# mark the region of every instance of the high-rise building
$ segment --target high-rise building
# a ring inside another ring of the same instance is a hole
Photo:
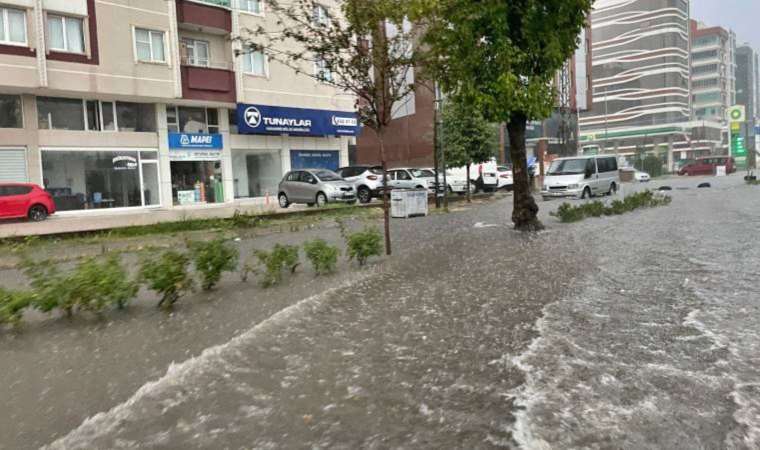
[[[651,152],[661,157],[671,168],[674,159],[687,158],[691,149],[691,109],[689,91],[690,44],[689,35],[690,3],[686,0],[597,0],[591,15],[592,33],[592,73],[593,97],[592,108],[580,116],[581,148],[585,153],[602,152],[614,153],[630,158],[643,151]]]
[[[694,118],[699,121],[705,120],[726,123],[726,110],[736,103],[736,38],[734,32],[721,27],[709,27],[702,23],[692,20],[691,25],[692,89],[692,102]]]
[[[742,127],[742,134],[745,138],[745,144],[750,155],[756,150],[755,139],[755,131],[754,129],[758,122],[758,112],[760,92],[759,86],[760,82],[760,66],[757,52],[747,44],[737,47],[736,54],[736,60],[737,64],[736,75],[736,104],[741,105],[745,105],[747,121]]]

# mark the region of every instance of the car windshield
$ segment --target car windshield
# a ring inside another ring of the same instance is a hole
[[[425,169],[412,169],[410,171],[415,178],[435,177],[435,175],[432,171]]]
[[[378,166],[377,167],[373,167],[369,169],[370,172],[376,175],[383,175],[383,172],[382,167]]]
[[[566,160],[557,160],[552,163],[547,173],[549,175],[573,175],[585,173],[585,169],[587,164],[587,159],[570,159]]]
[[[315,174],[319,180],[324,181],[338,181],[342,179],[342,178],[335,173],[331,171],[327,170],[319,170],[314,172],[314,176]]]

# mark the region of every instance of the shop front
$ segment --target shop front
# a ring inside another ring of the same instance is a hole
[[[279,183],[287,170],[309,168],[321,168],[336,170],[341,164],[341,154],[344,153],[347,160],[348,139],[357,135],[359,129],[356,115],[350,112],[283,107],[248,104],[239,104],[235,116],[231,120],[240,135],[247,135],[245,148],[232,147],[232,162],[235,191],[235,198],[244,198],[276,196]],[[271,136],[278,136],[279,148],[273,150]]]
[[[172,201],[174,205],[210,204],[224,202],[224,192],[222,172],[222,153],[223,143],[221,134],[183,133],[169,133],[169,154],[172,190]]]
[[[52,195],[58,211],[73,211],[160,206],[161,202],[158,160],[158,151],[151,149],[74,149],[42,148],[41,153],[42,174],[44,187]]]

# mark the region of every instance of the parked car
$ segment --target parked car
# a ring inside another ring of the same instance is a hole
[[[652,179],[651,178],[649,174],[645,172],[637,170],[635,170],[634,173],[634,179],[638,182],[648,182]]]
[[[416,174],[419,169],[396,168],[388,171],[389,180],[388,183],[390,189],[430,189],[428,182],[429,177],[415,177],[413,172],[414,170]]]
[[[38,185],[29,183],[0,183],[0,218],[5,219],[14,219],[27,217],[29,220],[37,222],[44,220],[50,215],[56,213],[56,207],[51,195]]]
[[[374,198],[382,197],[383,177],[382,167],[378,166],[367,166],[357,165],[340,168],[337,172],[344,180],[353,184],[359,202],[364,203],[369,203]]]
[[[614,156],[595,156],[590,156],[563,158],[555,159],[552,163],[544,178],[542,193],[544,200],[554,197],[573,197],[588,198],[595,195],[615,193],[620,183],[617,160]]]
[[[512,189],[514,183],[513,179],[513,175],[512,168],[506,165],[497,166],[498,182],[498,189],[505,189],[509,190]]]
[[[299,203],[304,203],[310,206],[316,205],[323,206],[330,202],[337,202],[352,203],[356,201],[356,192],[352,184],[346,181],[333,171],[322,169],[305,169],[303,170],[295,170],[287,173],[279,184],[278,195],[278,200],[281,207],[286,209],[290,204]]]
[[[690,176],[699,175],[714,175],[717,166],[725,166],[727,175],[728,174],[736,172],[735,161],[733,157],[725,156],[706,156],[702,157],[698,157],[694,162],[683,166],[677,174]]]

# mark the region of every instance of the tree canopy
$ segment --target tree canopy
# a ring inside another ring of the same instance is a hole
[[[490,123],[485,120],[479,110],[472,105],[462,101],[453,100],[445,103],[442,116],[443,122],[441,129],[441,139],[448,167],[460,167],[470,164],[476,164],[488,161],[498,153],[498,139],[497,130]]]

